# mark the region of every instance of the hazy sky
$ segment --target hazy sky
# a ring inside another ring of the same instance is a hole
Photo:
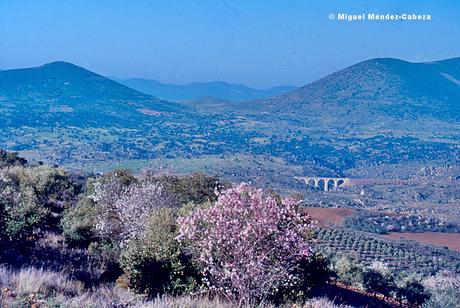
[[[365,1],[251,0],[123,1],[44,1],[0,0],[0,69],[36,66],[58,60],[69,61],[104,75],[120,77],[142,77],[177,83],[218,80],[260,87],[285,84],[302,85],[357,62],[376,57],[394,57],[412,61],[427,61],[460,56],[460,1],[447,1],[369,0]],[[347,22],[328,19],[330,13],[374,13],[405,13],[432,14],[432,21],[402,22],[389,21],[379,22]]]

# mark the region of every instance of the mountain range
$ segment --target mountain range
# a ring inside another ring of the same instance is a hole
[[[261,98],[250,101],[238,101],[253,94],[246,87],[223,84],[193,84],[190,88],[201,88],[199,92],[188,91],[169,94],[194,93],[187,102],[170,102],[153,90],[143,92],[77,66],[66,62],[56,62],[33,68],[0,71],[0,148],[18,151],[30,158],[81,168],[93,169],[118,164],[130,167],[149,164],[153,161],[169,162],[175,166],[202,169],[208,168],[221,173],[251,180],[264,178],[290,185],[293,175],[306,174],[341,175],[358,174],[367,168],[418,162],[424,164],[439,161],[457,164],[460,158],[460,58],[426,63],[412,63],[396,59],[380,58],[365,61],[339,71],[303,87],[267,98]],[[242,89],[237,96],[230,97],[234,87]],[[224,100],[217,95],[225,92]],[[200,98],[199,95],[218,96]]]
[[[199,99],[203,97],[211,97],[224,100],[235,101],[246,101],[273,96],[288,92],[297,88],[293,86],[282,86],[272,87],[264,90],[251,88],[241,84],[232,84],[221,81],[207,82],[196,82],[183,85],[163,83],[153,80],[138,78],[124,79],[112,78],[116,81],[131,88],[158,98],[170,101],[177,101],[179,102]]]

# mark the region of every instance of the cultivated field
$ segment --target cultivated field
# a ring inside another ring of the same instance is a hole
[[[321,208],[309,207],[304,209],[314,220],[318,221],[318,224],[322,226],[337,225],[342,224],[345,219],[350,216],[354,214],[355,211],[353,209],[345,208]]]
[[[419,233],[409,232],[401,233],[397,232],[393,232],[388,234],[383,235],[383,237],[388,238],[395,239],[404,238],[417,241],[421,243],[447,247],[452,250],[460,251],[460,233],[452,233],[430,232],[425,232]]]

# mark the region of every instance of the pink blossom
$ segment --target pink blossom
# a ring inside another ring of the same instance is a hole
[[[309,217],[299,211],[297,202],[289,198],[283,199],[279,205],[272,196],[264,196],[262,191],[253,188],[243,182],[239,186],[227,190],[219,196],[217,203],[212,207],[205,209],[197,209],[188,216],[179,219],[180,231],[179,240],[186,243],[190,248],[203,269],[204,281],[210,290],[225,297],[242,302],[247,302],[255,300],[262,300],[274,294],[281,287],[291,285],[299,278],[293,274],[300,261],[311,256],[310,244],[307,239],[307,235],[312,227]]]

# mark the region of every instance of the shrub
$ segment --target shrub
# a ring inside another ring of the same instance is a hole
[[[164,208],[172,208],[179,209],[177,199],[157,182],[145,179],[141,183],[128,173],[118,171],[88,182],[86,191],[75,208],[68,211],[62,222],[64,233],[71,242],[89,245],[89,252],[103,259],[107,266],[106,275],[108,280],[114,280],[121,274],[120,265],[124,266],[128,276],[130,286],[141,292],[159,292],[160,288],[152,287],[155,283],[161,286],[165,284],[168,277],[157,277],[159,281],[147,281],[146,277],[150,275],[158,275],[164,269],[164,276],[169,276],[168,261],[166,257],[159,257],[151,252],[160,244],[148,241],[145,234],[150,217],[156,210]],[[163,245],[159,249],[164,249]]]
[[[182,251],[176,239],[178,234],[177,215],[177,211],[169,208],[156,209],[149,218],[144,236],[131,242],[121,255],[121,265],[128,279],[129,286],[137,292],[146,293],[152,296],[163,293],[172,293],[177,294],[191,291],[197,286],[198,274],[194,269],[189,259]]]
[[[403,295],[407,302],[413,305],[420,306],[426,301],[430,298],[430,296],[426,289],[424,287],[419,281],[415,280],[408,280],[404,286],[403,291]]]
[[[279,288],[291,286],[299,282],[299,278],[294,274],[301,261],[311,257],[311,248],[307,239],[311,226],[310,218],[298,211],[296,202],[291,199],[285,199],[279,204],[271,197],[264,197],[261,190],[257,190],[243,183],[237,187],[226,190],[219,198],[215,205],[207,209],[198,209],[194,211],[187,217],[179,218],[180,232],[178,239],[186,243],[200,265],[204,276],[203,281],[211,292],[240,302],[261,301],[273,296]]]
[[[180,176],[174,175],[170,175],[150,176],[150,181],[156,181],[178,198],[178,202],[181,204],[192,202],[196,204],[201,204],[207,202],[213,202],[217,200],[217,195],[216,193],[230,186],[226,183],[222,182],[218,177],[205,175],[201,173],[191,173],[193,174]]]
[[[369,292],[374,294],[374,297],[378,293],[384,296],[384,298],[388,297],[393,294],[396,287],[395,278],[392,271],[388,267],[385,263],[378,261],[374,261],[370,266],[365,269],[362,275],[362,284],[365,290]]]
[[[92,239],[94,239],[95,234],[94,225],[96,224],[97,214],[97,210],[94,201],[86,196],[84,196],[78,201],[77,206],[67,209],[61,221],[61,226],[66,239],[73,244],[83,245],[85,246],[89,245]]]
[[[3,227],[1,231],[4,237],[12,241],[19,243],[45,230],[57,230],[60,214],[73,201],[74,195],[74,188],[67,175],[63,170],[41,166],[32,168],[18,167],[5,168],[0,170],[0,213]]]
[[[65,211],[61,224],[65,236],[68,241],[75,244],[84,245],[90,244],[96,237],[96,225],[101,208],[100,203],[109,204],[113,204],[130,185],[137,183],[136,177],[132,176],[131,171],[123,170],[116,170],[101,177],[87,179],[86,188],[75,207],[71,207]],[[99,201],[94,200],[96,191],[95,187],[98,187]]]
[[[275,301],[279,303],[288,301],[292,301],[296,302],[306,300],[312,295],[311,293],[314,288],[320,287],[327,283],[334,275],[333,271],[330,268],[330,260],[321,254],[314,252],[311,257],[312,258],[302,260],[294,271],[294,275],[298,278],[298,282],[293,286],[280,288],[276,296]]]
[[[374,261],[370,266],[363,271],[362,278],[362,285],[367,292],[373,293],[374,297],[377,293],[381,294],[385,298],[390,297],[390,295],[395,295],[400,298],[405,296],[405,293],[407,284],[403,284],[403,286],[399,288],[396,284],[395,279],[393,272],[387,267],[387,265],[379,261]]]
[[[345,284],[347,286],[358,285],[362,282],[363,270],[361,266],[354,260],[346,256],[341,256],[334,260],[333,269],[336,272],[338,280]]]
[[[375,270],[371,269],[368,269],[363,272],[362,281],[363,286],[366,291],[372,293],[375,298],[376,293],[380,293],[381,290],[385,288],[384,278],[382,274]]]
[[[93,199],[98,205],[98,218],[95,226],[98,236],[105,240],[111,241],[121,246],[127,245],[129,241],[142,235],[145,229],[146,222],[153,211],[159,208],[167,208],[178,207],[178,203],[174,197],[160,185],[156,183],[146,182],[133,184],[122,190],[121,194],[114,190],[113,183],[104,184],[96,183]],[[118,194],[117,198],[113,200],[114,194]]]
[[[426,288],[430,295],[430,297],[423,305],[424,308],[451,307],[458,307],[459,297],[460,299],[460,275],[452,272],[444,271],[445,272],[440,272],[436,275],[428,278],[423,281],[423,284]]]
[[[4,150],[0,149],[0,168],[2,168],[12,166],[24,166],[27,164],[27,160],[25,158],[19,157],[17,153],[12,152],[8,152]]]
[[[459,303],[460,295],[460,289],[449,286],[444,288],[438,289],[431,291],[430,297],[427,301],[423,303],[423,307],[426,308],[452,307],[458,307]]]

